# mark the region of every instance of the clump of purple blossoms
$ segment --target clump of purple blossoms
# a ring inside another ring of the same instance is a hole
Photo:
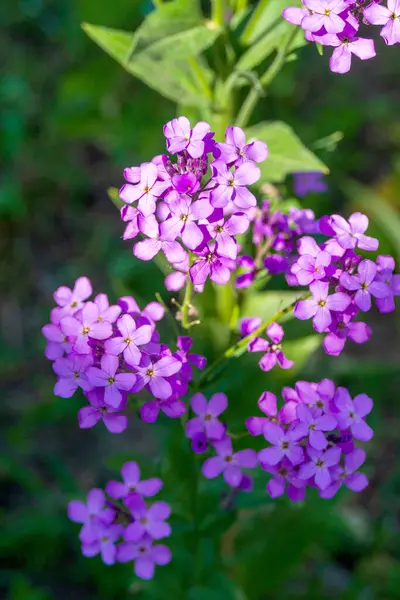
[[[175,272],[168,277],[166,282],[167,288],[175,291],[181,289],[189,276],[199,292],[208,278],[218,284],[226,284],[235,268],[239,246],[235,236],[245,233],[250,223],[247,212],[256,206],[256,198],[248,188],[260,178],[260,171],[255,163],[265,160],[268,153],[267,146],[261,141],[246,141],[244,132],[238,127],[227,127],[225,142],[217,143],[208,123],[200,122],[192,128],[186,117],[179,117],[166,124],[164,130],[168,152],[173,156],[164,155],[154,157],[150,163],[144,163],[139,167],[125,168],[124,175],[127,182],[120,190],[120,198],[127,204],[121,210],[121,216],[126,225],[124,239],[134,239],[140,235],[145,238],[136,242],[133,249],[134,255],[141,260],[151,260],[161,249]],[[191,262],[187,259],[191,251]]]
[[[374,1],[363,0],[359,2],[355,0],[302,0],[302,7],[288,7],[283,12],[283,16],[289,23],[300,26],[304,31],[305,38],[309,41],[320,45],[334,48],[329,64],[331,71],[342,74],[348,72],[351,67],[352,54],[362,60],[366,60],[376,56],[374,40],[359,36],[358,31],[361,24],[383,26],[380,34],[387,45],[392,45],[400,42],[400,0],[387,0],[386,6]]]
[[[156,565],[164,565],[170,562],[171,556],[169,548],[157,542],[169,536],[171,532],[170,525],[166,522],[171,512],[169,505],[164,502],[155,502],[148,506],[144,498],[152,497],[158,493],[164,483],[158,478],[140,480],[140,469],[134,461],[123,465],[122,472],[123,483],[111,480],[106,487],[106,493],[96,488],[89,492],[86,503],[79,500],[71,501],[68,506],[68,518],[82,525],[79,535],[83,556],[92,557],[100,554],[104,564],[111,565],[117,562],[134,562],[134,572],[140,579],[152,579]]]
[[[330,498],[336,493],[343,483],[354,491],[361,491],[368,483],[367,477],[357,471],[365,459],[365,453],[355,445],[357,441],[368,442],[374,434],[365,419],[372,409],[372,400],[365,394],[360,394],[352,399],[347,389],[342,387],[335,388],[333,381],[325,379],[319,383],[297,382],[295,389],[287,388],[282,389],[283,405],[278,411],[276,395],[265,391],[259,399],[259,406],[265,417],[251,417],[246,423],[249,433],[254,436],[264,436],[269,445],[258,453],[258,459],[262,468],[273,476],[266,485],[269,495],[274,498],[286,493],[292,501],[304,500],[306,486],[317,488],[322,498]]]
[[[142,311],[132,297],[122,297],[116,305],[110,305],[105,294],[96,295],[93,302],[87,300],[93,291],[88,278],[79,278],[73,290],[63,287],[55,292],[54,297],[58,305],[51,313],[51,323],[43,327],[42,331],[47,340],[46,356],[54,361],[53,368],[58,377],[54,390],[55,395],[68,399],[80,388],[90,404],[79,409],[78,417],[80,428],[90,428],[101,420],[111,433],[120,433],[126,429],[128,421],[126,416],[120,413],[126,409],[128,394],[139,394],[142,419],[149,422],[155,421],[160,410],[170,418],[179,418],[187,409],[181,398],[185,396],[193,376],[193,367],[204,369],[206,362],[205,357],[189,352],[193,341],[188,336],[178,337],[176,352],[161,342],[156,327],[164,315],[163,305],[152,301]]]

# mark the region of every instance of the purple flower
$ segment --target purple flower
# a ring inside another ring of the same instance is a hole
[[[206,357],[202,355],[190,353],[189,352],[193,344],[192,338],[188,336],[178,336],[177,343],[178,351],[173,354],[174,357],[181,361],[182,367],[179,373],[179,376],[182,381],[188,382],[192,380],[193,376],[193,372],[192,365],[201,370],[205,368],[207,361]]]
[[[93,359],[91,355],[81,355],[71,354],[66,357],[56,359],[53,365],[53,369],[60,378],[55,385],[54,390],[54,394],[60,397],[67,398],[71,397],[79,387],[86,391],[92,389],[92,385],[88,378],[88,369],[93,363]]]
[[[319,383],[317,384],[304,381],[298,381],[295,385],[298,398],[298,402],[304,403],[306,405],[310,408],[320,410],[318,411],[330,412],[330,402],[333,398],[335,393],[335,387],[334,382],[328,379],[324,379]],[[297,406],[296,408],[296,414],[297,412]]]
[[[160,411],[170,418],[180,418],[186,411],[186,407],[183,401],[174,399],[163,400],[155,399],[144,404],[140,409],[140,415],[143,421],[150,423],[154,423],[158,418]]]
[[[290,369],[294,364],[294,362],[286,358],[281,348],[282,348],[281,344],[284,334],[283,328],[278,323],[272,323],[267,327],[266,332],[272,342],[271,344],[261,337],[256,337],[249,343],[248,348],[249,352],[265,352],[264,356],[260,359],[259,365],[263,371],[269,371],[277,364],[284,369]]]
[[[107,405],[104,400],[104,388],[98,388],[87,393],[87,396],[90,406],[85,406],[78,411],[78,419],[80,428],[84,429],[94,427],[100,419],[102,420],[108,431],[112,433],[121,433],[127,428],[128,420],[126,416],[118,414],[115,414],[122,409],[120,407],[116,408],[113,408]]]
[[[287,404],[280,410],[278,416],[277,401],[275,394],[268,392],[263,392],[258,401],[258,408],[264,413],[265,417],[251,417],[247,419],[245,423],[250,435],[257,436],[263,434],[266,427],[268,427],[271,423],[286,422],[291,422],[286,420],[286,410]]]
[[[331,484],[332,480],[330,468],[338,464],[341,454],[340,448],[336,447],[332,447],[325,451],[317,450],[308,445],[307,450],[307,455],[310,460],[302,465],[299,472],[299,478],[302,479],[308,480],[314,477],[315,483],[320,490],[324,490]]]
[[[231,439],[227,436],[221,440],[214,443],[214,447],[218,455],[207,459],[204,463],[202,469],[203,475],[208,479],[217,478],[222,472],[224,480],[227,484],[234,488],[240,486],[242,478],[241,468],[254,468],[257,464],[257,455],[255,451],[251,449],[242,450],[236,453],[233,452]]]
[[[262,322],[262,320],[258,317],[244,317],[240,322],[240,333],[242,337],[246,337],[252,333],[261,326]]]
[[[76,280],[73,290],[65,286],[59,287],[54,293],[54,299],[58,306],[62,307],[64,315],[70,314],[71,315],[83,308],[84,302],[92,293],[92,287],[90,281],[87,277],[81,277]]]
[[[207,201],[201,200],[194,202],[187,196],[180,195],[176,193],[168,202],[168,207],[172,215],[164,221],[160,226],[160,236],[162,240],[174,241],[178,235],[181,235],[183,243],[192,251],[203,243],[204,234],[195,221],[206,218],[213,212],[213,208]]]
[[[167,140],[167,145],[168,151],[172,154],[186,150],[192,158],[198,158],[203,155],[205,148],[204,139],[210,131],[210,125],[205,122],[198,122],[192,130],[189,121],[186,117],[182,116],[169,121],[164,127],[164,134]]]
[[[234,236],[246,232],[249,226],[249,221],[245,214],[241,213],[236,213],[226,220],[222,219],[208,225],[206,227],[211,238],[215,240],[217,244],[217,252],[221,256],[235,260],[237,256],[238,245]]]
[[[175,241],[160,240],[159,225],[154,216],[151,218],[147,219],[146,227],[142,231],[148,238],[136,243],[133,249],[134,254],[139,260],[147,261],[153,259],[161,249],[162,250],[168,262],[172,264],[180,264],[187,260],[187,254],[179,243]]]
[[[305,494],[305,481],[298,479],[298,467],[292,465],[288,459],[284,458],[277,466],[273,467],[266,465],[262,465],[267,472],[273,475],[273,477],[267,484],[266,488],[271,498],[276,498],[282,496],[286,490],[287,496],[294,502],[298,502],[304,500]]]
[[[94,367],[90,367],[87,374],[89,382],[92,386],[105,388],[104,396],[104,400],[106,404],[114,408],[118,408],[123,400],[121,391],[129,391],[135,383],[136,379],[135,375],[131,373],[117,373],[119,366],[119,361],[117,357],[109,354],[104,354],[101,359],[101,368]]]
[[[138,209],[145,217],[153,214],[156,209],[156,200],[160,198],[169,185],[169,182],[157,181],[158,175],[158,171],[156,165],[151,163],[143,163],[140,168],[140,181],[135,184],[126,184],[121,187],[119,194],[122,201],[128,204],[138,201]]]
[[[339,315],[333,315],[332,323],[329,328],[331,332],[325,336],[323,344],[326,353],[332,356],[339,356],[343,349],[347,338],[358,344],[368,341],[372,333],[371,329],[365,322],[356,322],[352,321],[353,316],[343,313]]]
[[[339,215],[333,215],[330,217],[329,224],[335,233],[340,246],[344,249],[353,249],[357,247],[364,250],[375,251],[378,249],[379,243],[377,239],[364,235],[364,233],[367,229],[369,224],[368,217],[360,213],[353,213],[347,221]]]
[[[122,310],[120,306],[116,305],[112,305],[110,306],[108,298],[106,294],[99,294],[94,298],[94,302],[98,307],[99,311],[97,320],[100,322],[103,321],[107,321],[110,323],[114,323],[118,318]]]
[[[303,431],[293,428],[286,431],[282,429],[279,425],[272,423],[264,428],[264,438],[273,446],[265,448],[258,453],[258,458],[261,464],[265,464],[274,466],[286,456],[293,465],[299,465],[303,460],[303,449],[298,444],[299,439],[304,436]]]
[[[193,412],[198,416],[189,420],[186,425],[186,436],[191,439],[197,434],[204,432],[208,438],[215,440],[221,439],[225,432],[225,426],[216,418],[225,411],[228,404],[228,400],[225,394],[221,393],[217,393],[212,396],[208,403],[205,395],[198,393],[191,397],[191,405]]]
[[[136,462],[132,461],[124,464],[121,471],[123,482],[113,481],[108,482],[106,489],[106,493],[113,498],[117,499],[126,498],[133,494],[140,494],[141,496],[150,497],[155,495],[159,492],[163,485],[163,483],[158,477],[140,481],[140,469]]]
[[[157,399],[164,400],[168,399],[171,395],[173,391],[171,385],[166,378],[172,376],[181,369],[182,363],[175,358],[166,356],[153,363],[149,357],[144,357],[142,361],[142,365],[135,367],[138,377],[133,391],[140,391],[144,386],[148,385],[151,392]]]
[[[216,158],[228,164],[239,166],[247,161],[262,162],[268,157],[268,149],[266,144],[257,140],[246,144],[245,135],[244,131],[241,128],[229,126],[226,130],[225,139],[225,143],[217,143],[216,146],[217,151],[215,153]]]
[[[400,296],[400,275],[392,274],[395,267],[394,257],[382,255],[378,256],[376,261],[377,269],[377,273],[375,281],[384,283],[387,290],[387,295],[383,298],[377,298],[376,303],[378,310],[382,313],[388,313],[395,310],[394,296]]]
[[[230,271],[228,265],[232,266],[228,259],[219,255],[218,250],[214,242],[212,242],[199,252],[196,252],[197,259],[190,268],[189,273],[194,285],[203,285],[209,276],[211,280],[220,285],[226,284],[230,278]]]
[[[348,8],[348,3],[343,0],[303,0],[304,5],[312,12],[301,20],[301,27],[305,30],[312,32],[318,32],[322,27],[329,33],[334,34],[342,31],[345,25],[345,21],[338,15]]]
[[[385,7],[376,2],[372,2],[368,7],[364,8],[363,15],[367,22],[374,25],[384,25],[380,34],[388,45],[393,45],[400,42],[400,0],[387,0],[387,7]]]
[[[125,530],[124,535],[125,542],[137,542],[147,535],[156,540],[164,538],[169,536],[171,532],[171,526],[164,521],[169,518],[171,511],[170,506],[164,502],[155,502],[151,507],[147,508],[145,503],[141,496],[137,494],[134,494],[124,499],[135,521],[129,525]]]
[[[316,243],[314,239],[308,236],[304,236],[298,240],[297,246],[300,256],[298,260],[292,265],[291,271],[296,277],[299,285],[306,286],[315,281],[324,278],[326,274],[326,268],[331,264],[331,255],[327,252],[321,250]]]
[[[335,34],[329,34],[317,40],[324,45],[334,46],[335,50],[333,52],[329,63],[331,71],[340,74],[347,73],[351,67],[351,60],[353,54],[362,60],[367,60],[376,56],[376,53],[373,40],[359,37],[356,34],[356,30],[351,25],[347,25],[342,33]]]
[[[240,289],[249,287],[253,282],[256,276],[257,272],[256,265],[254,259],[250,256],[240,256],[237,261],[237,265],[240,270],[245,270],[246,272],[238,276],[235,283],[235,287]]]
[[[176,191],[182,194],[192,194],[198,191],[200,185],[200,181],[192,171],[188,173],[180,174],[177,173],[172,176],[172,183]]]
[[[348,290],[355,292],[354,301],[360,310],[365,312],[371,309],[371,294],[376,297],[383,298],[388,294],[387,287],[383,282],[375,281],[374,282],[377,271],[375,263],[370,260],[364,260],[358,264],[358,275],[351,275],[347,272],[343,272],[340,278],[340,284]]]
[[[208,449],[208,439],[205,433],[200,432],[193,435],[192,439],[191,439],[193,451],[197,454],[205,453]]]
[[[315,409],[311,409],[304,404],[299,404],[297,407],[297,415],[300,422],[296,427],[296,431],[303,431],[303,436],[308,436],[310,446],[317,450],[323,450],[327,447],[328,443],[324,433],[335,429],[338,423],[332,414],[322,414],[322,411]]]
[[[122,563],[127,562],[134,561],[134,571],[136,576],[142,579],[147,580],[151,579],[154,575],[155,565],[164,565],[169,563],[171,559],[171,554],[169,549],[164,545],[152,545],[153,542],[151,537],[147,536],[135,544],[129,543],[123,543],[118,546],[117,551],[117,560]]]
[[[103,561],[105,564],[110,565],[114,564],[116,560],[116,548],[115,543],[121,536],[123,532],[123,527],[118,524],[107,525],[103,523],[99,522],[93,525],[93,530],[96,532],[97,540],[89,543],[83,540],[82,549],[83,556],[92,557],[100,553]]]
[[[49,360],[54,360],[61,357],[65,354],[67,354],[71,351],[72,345],[67,338],[62,332],[58,323],[51,323],[46,325],[42,329],[42,333],[47,340],[45,355]]]
[[[357,472],[360,466],[365,462],[366,454],[361,448],[357,448],[344,457],[344,467],[338,465],[332,468],[331,473],[333,483],[327,488],[320,492],[320,497],[327,499],[332,498],[337,492],[343,484],[354,492],[361,492],[368,484],[368,479],[364,474]]]
[[[65,335],[72,340],[74,349],[77,353],[84,354],[89,354],[90,350],[88,342],[89,338],[100,340],[104,340],[112,336],[112,325],[106,321],[99,320],[99,308],[94,302],[87,302],[83,308],[81,314],[81,321],[76,318],[71,316],[67,316],[61,319],[60,324],[62,330]]]
[[[118,356],[122,354],[127,364],[133,366],[139,364],[142,354],[138,347],[146,344],[150,342],[152,335],[152,329],[150,325],[146,325],[136,328],[136,324],[133,318],[129,315],[122,315],[117,322],[117,328],[122,335],[110,339],[105,342],[105,351],[110,354]]]
[[[313,318],[313,325],[317,332],[322,332],[331,325],[332,319],[331,311],[342,312],[348,307],[351,301],[349,296],[341,292],[335,293],[329,296],[329,283],[318,281],[310,284],[310,290],[313,296],[313,299],[302,300],[297,302],[294,309],[294,316],[301,320],[305,320]]]
[[[217,208],[224,208],[231,200],[240,209],[246,209],[250,207],[255,206],[257,202],[255,196],[248,190],[246,186],[254,184],[260,177],[260,169],[251,162],[244,163],[237,168],[233,172],[229,170],[224,162],[219,160],[213,162],[211,166],[213,174],[213,180],[219,185],[211,191],[211,204]]]
[[[365,394],[359,394],[352,400],[347,388],[339,387],[336,392],[334,400],[336,406],[339,412],[335,415],[337,419],[340,428],[344,430],[349,428],[354,438],[361,441],[366,442],[370,440],[373,436],[373,430],[365,421],[365,417],[372,410],[373,404],[372,399]]]
[[[315,172],[303,172],[293,173],[293,182],[295,195],[299,197],[303,197],[310,193],[317,193],[324,192],[329,188],[323,179],[324,176],[323,173],[317,171]],[[302,11],[302,9],[294,9],[297,10]],[[283,12],[285,13],[288,8]]]
[[[68,505],[68,517],[71,521],[79,523],[83,525],[80,534],[80,539],[85,543],[97,542],[97,533],[94,527],[97,523],[103,523],[106,525],[110,525],[114,519],[115,515],[114,511],[106,506],[104,493],[101,489],[95,488],[88,493],[86,504],[79,500],[71,501]]]

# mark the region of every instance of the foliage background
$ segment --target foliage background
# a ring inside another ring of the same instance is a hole
[[[117,599],[143,596],[127,565],[105,568],[98,559],[87,560],[80,556],[76,527],[67,522],[65,508],[68,500],[94,486],[101,486],[127,458],[141,456],[145,465],[155,459],[163,430],[141,425],[133,416],[127,433],[114,437],[101,430],[79,431],[76,418],[79,401],[53,398],[54,377],[44,356],[40,327],[47,321],[54,288],[86,273],[97,291],[106,291],[112,299],[132,292],[142,305],[163,289],[161,273],[153,266],[133,259],[130,244],[120,241],[122,226],[105,190],[111,185],[120,186],[123,166],[134,165],[163,150],[162,124],[174,116],[175,106],[127,74],[85,37],[78,24],[83,21],[134,30],[152,4],[125,0],[106,2],[90,0],[5,0],[0,4],[1,102],[0,247],[2,299],[0,317],[1,364],[0,549],[0,595],[11,600]],[[360,497],[343,491],[333,503],[311,496],[303,507],[291,507],[283,500],[272,504],[265,497],[259,506],[245,509],[239,534],[225,533],[221,540],[224,566],[204,576],[204,586],[214,589],[215,598],[269,600],[339,598],[346,600],[389,600],[400,597],[400,553],[399,516],[400,468],[398,464],[400,412],[398,400],[400,343],[398,314],[380,317],[370,315],[375,333],[370,343],[360,348],[350,347],[340,359],[329,359],[317,351],[303,366],[301,378],[314,380],[329,376],[355,393],[366,390],[377,403],[370,421],[376,429],[366,468],[372,484]],[[383,238],[381,249],[400,259],[400,132],[398,72],[398,49],[382,47],[379,57],[367,63],[355,63],[349,76],[334,76],[327,68],[328,57],[320,57],[312,46],[301,49],[298,60],[287,65],[258,109],[256,120],[281,119],[292,125],[297,133],[331,168],[328,193],[303,200],[319,214],[362,208],[371,218],[373,231]],[[271,388],[266,375],[254,378],[255,361],[248,357],[229,372],[221,384],[242,417],[250,415],[261,390]],[[344,134],[335,151],[317,141],[339,130]],[[200,339],[199,346],[213,356],[222,342],[217,333],[214,340]],[[184,548],[178,548],[168,577],[187,560]],[[254,529],[263,531],[263,545],[252,544]],[[199,591],[190,600],[213,599],[210,591]],[[361,193],[348,185],[350,179],[369,187]],[[232,592],[229,581],[234,575],[243,592]],[[235,559],[239,547],[242,553],[239,563]],[[204,557],[209,555],[205,540]]]

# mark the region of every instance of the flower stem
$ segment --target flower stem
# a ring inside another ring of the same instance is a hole
[[[191,280],[190,275],[187,280],[184,298],[181,311],[182,315],[182,326],[185,330],[190,328],[189,315],[189,311],[193,289],[193,284]]]
[[[213,363],[204,371],[197,384],[196,388],[200,389],[202,385],[211,383],[214,380],[210,377],[218,370],[220,366],[227,365],[228,359],[238,357],[245,351],[250,341],[259,335],[272,323],[278,321],[291,312],[298,301],[307,299],[310,295],[309,290],[286,307],[279,311],[271,318],[265,321],[254,331],[231,346]]]
[[[224,18],[225,0],[212,0],[212,7],[211,18],[216,27],[222,27],[224,24]]]
[[[199,61],[198,57],[193,56],[188,58],[188,62],[193,74],[200,86],[203,91],[205,97],[210,100],[212,99],[212,93],[207,80],[205,76],[203,68]]]
[[[297,33],[296,28],[290,34],[286,42],[279,48],[273,61],[267,70],[260,79],[261,86],[253,86],[241,107],[236,120],[236,125],[242,128],[246,127],[250,119],[254,109],[263,93],[263,89],[268,86],[284,65],[287,55],[287,53],[294,38]]]
[[[248,45],[251,38],[253,34],[259,20],[262,14],[270,0],[260,0],[253,13],[245,29],[241,38],[242,45]],[[239,4],[247,4],[242,2]]]

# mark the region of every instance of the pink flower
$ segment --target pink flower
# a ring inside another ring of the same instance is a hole
[[[119,361],[117,357],[105,353],[101,359],[101,369],[96,367],[92,367],[88,370],[87,377],[92,386],[101,387],[105,387],[104,398],[105,403],[114,408],[118,408],[123,400],[121,392],[130,390],[133,386],[136,380],[135,374],[129,373],[117,373],[119,366]]]
[[[373,2],[363,10],[363,16],[368,23],[376,25],[384,25],[380,34],[388,45],[393,45],[400,42],[400,0],[387,0],[387,8],[377,2]]]
[[[118,319],[117,328],[122,335],[110,339],[105,342],[105,351],[110,354],[117,356],[123,354],[125,360],[128,365],[134,366],[140,363],[142,354],[138,347],[146,344],[150,342],[152,335],[152,329],[150,325],[143,325],[137,329],[134,319],[129,315],[123,315]]]

